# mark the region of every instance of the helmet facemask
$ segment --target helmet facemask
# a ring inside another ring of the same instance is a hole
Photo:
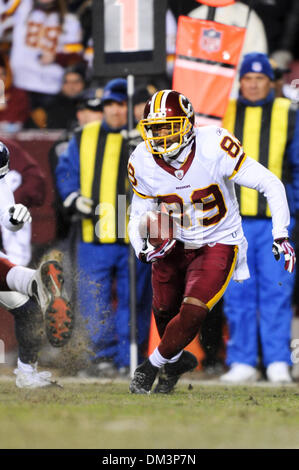
[[[162,155],[171,158],[176,158],[180,152],[190,141],[194,135],[193,126],[189,119],[185,116],[180,116],[155,118],[151,118],[149,114],[148,118],[140,121],[140,125],[141,133],[146,145],[148,151],[155,155]],[[164,132],[160,132],[163,128]]]

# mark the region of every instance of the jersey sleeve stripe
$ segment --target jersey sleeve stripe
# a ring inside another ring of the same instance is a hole
[[[244,162],[246,158],[246,154],[243,152],[238,161],[231,176],[230,175],[229,179],[232,179],[236,174],[239,170]]]
[[[93,54],[94,50],[94,48],[90,46],[89,46],[85,49],[85,53],[88,54]]]
[[[68,53],[81,52],[83,50],[83,46],[79,43],[74,43],[76,44],[65,44],[63,47],[64,52]]]
[[[151,196],[145,195],[141,193],[140,193],[131,185],[133,192],[138,196],[144,199],[150,198],[154,198],[154,196]]]
[[[15,0],[9,9],[5,12],[5,16],[9,16],[13,14],[16,10],[20,4],[21,2],[21,0]]]

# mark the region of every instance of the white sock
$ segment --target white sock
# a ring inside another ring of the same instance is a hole
[[[18,357],[17,363],[18,369],[23,371],[26,372],[32,372],[36,369],[30,364],[23,363]]]
[[[6,282],[8,286],[12,291],[16,291],[28,296],[28,290],[30,282],[35,272],[35,270],[21,266],[13,266],[8,272],[6,278]]]
[[[172,357],[172,358],[167,361],[170,363],[174,363],[178,361],[181,356],[183,352],[183,350],[181,351],[176,355]]]
[[[158,349],[158,347],[156,347],[152,354],[149,357],[149,359],[152,365],[156,367],[160,368],[169,361],[167,360],[169,359],[164,358],[160,353]]]

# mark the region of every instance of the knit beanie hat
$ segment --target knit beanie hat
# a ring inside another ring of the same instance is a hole
[[[253,52],[254,53],[249,53],[245,55],[241,64],[239,75],[241,79],[246,73],[254,72],[252,73],[259,73],[264,74],[269,77],[270,80],[274,80],[274,73],[271,65],[267,55],[266,54]]]

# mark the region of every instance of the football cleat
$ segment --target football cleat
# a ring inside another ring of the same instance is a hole
[[[51,380],[51,373],[47,371],[37,372],[37,364],[23,364],[18,358],[18,367],[13,371],[16,376],[16,386],[19,388],[31,388],[29,389],[37,388],[41,388],[56,385],[56,382]]]
[[[40,306],[44,316],[46,333],[49,343],[54,347],[62,347],[68,342],[71,336],[74,325],[74,316],[71,310],[70,304],[64,289],[64,284],[63,271],[59,262],[54,260],[43,262],[33,276],[29,290],[29,295],[37,300]]]
[[[152,365],[148,358],[141,365],[137,367],[134,373],[134,376],[130,384],[129,389],[131,393],[138,394],[150,394],[151,389],[157,375],[159,368]]]
[[[172,392],[181,375],[196,368],[198,364],[198,362],[195,356],[189,352],[184,350],[177,362],[172,363],[168,363],[163,366],[160,371],[158,382],[154,390],[154,393],[160,393],[167,394]]]

